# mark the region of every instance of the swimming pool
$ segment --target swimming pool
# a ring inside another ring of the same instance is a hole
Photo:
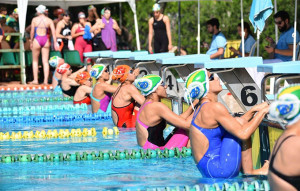
[[[256,180],[260,183],[267,177],[249,176],[240,176],[236,178],[227,180],[217,179],[202,178],[195,165],[192,157],[178,158],[173,157],[167,158],[160,158],[156,157],[151,159],[107,160],[75,161],[51,162],[22,162],[0,163],[0,190],[97,190],[123,190],[127,189],[134,190],[140,189],[145,190],[151,188],[164,188],[166,187],[183,189],[186,186],[200,185],[200,188],[204,188],[204,184],[212,184],[216,183],[221,186],[225,183],[232,183],[237,182],[241,185],[244,181],[250,183]],[[136,134],[134,129],[120,129],[119,135],[102,136],[102,131],[104,127],[112,128],[113,126],[111,119],[100,119],[102,120],[78,121],[42,122],[28,123],[19,122],[2,124],[1,128],[1,132],[33,131],[69,129],[86,128],[95,128],[97,133],[96,137],[81,137],[46,139],[38,139],[0,140],[0,148],[1,158],[4,155],[45,154],[49,156],[52,153],[73,153],[77,152],[81,153],[85,152],[100,151],[106,152],[110,151],[139,150],[136,140]],[[36,105],[53,105],[53,102],[36,102]],[[53,110],[54,111],[42,113],[42,115],[46,115],[50,114],[55,115],[57,111]],[[22,106],[22,104],[16,103],[6,107],[16,107]],[[170,132],[170,128],[165,131],[165,136]],[[32,113],[25,116],[33,117]],[[67,101],[63,104],[72,104]],[[85,113],[91,112],[86,110]]]

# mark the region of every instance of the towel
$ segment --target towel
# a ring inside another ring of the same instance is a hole
[[[256,32],[257,28],[260,32],[262,32],[265,26],[265,22],[270,15],[272,14],[273,8],[272,1],[270,0],[253,0],[252,3],[250,12],[249,19],[252,24],[254,28],[254,32]]]
[[[90,30],[91,29],[89,25],[86,25],[84,31],[83,39],[87,40],[91,40],[92,38],[92,36]]]

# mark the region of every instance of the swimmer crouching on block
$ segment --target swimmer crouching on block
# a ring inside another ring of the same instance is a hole
[[[267,103],[263,103],[255,106],[241,117],[237,118],[232,117],[224,105],[218,102],[218,95],[222,90],[219,79],[204,69],[200,69],[190,74],[186,80],[185,89],[186,87],[185,99],[190,102],[194,99],[200,99],[201,105],[195,110],[190,129],[190,137],[193,156],[199,170],[204,177],[215,178],[231,178],[236,176],[239,174],[241,165],[245,174],[267,174],[269,163],[267,161],[261,169],[254,170],[252,165],[251,136],[257,128],[267,113],[269,108]]]
[[[92,106],[92,111],[93,113],[97,113],[99,109],[103,111],[104,112],[106,112],[111,99],[111,95],[117,90],[118,86],[111,85],[112,79],[112,75],[109,74],[107,66],[106,66],[102,64],[96,64],[94,65],[93,65],[91,70],[90,73],[91,77],[92,77],[98,80],[97,81],[95,85],[94,85],[90,94]]]
[[[136,126],[136,116],[139,108],[138,106],[144,104],[145,98],[138,90],[133,84],[136,78],[139,74],[139,69],[134,70],[130,67],[126,65],[119,65],[113,70],[113,74],[112,79],[117,80],[122,83],[121,84],[113,95],[112,98],[112,102],[111,106],[112,110],[112,116],[114,124],[119,127],[128,128]]]
[[[135,86],[141,91],[142,95],[146,96],[146,100],[141,107],[137,115],[136,128],[136,132],[138,144],[145,149],[162,149],[166,148],[171,149],[177,147],[181,148],[182,147],[188,146],[189,138],[186,132],[189,128],[191,122],[193,109],[190,106],[185,112],[180,115],[178,115],[173,112],[164,104],[160,102],[162,98],[167,98],[166,87],[167,86],[163,86],[161,77],[156,75],[150,74],[134,81]],[[166,127],[168,122],[169,123],[176,127],[174,133],[169,135],[165,140],[163,136],[163,131]],[[194,100],[194,104],[198,104],[198,100]]]

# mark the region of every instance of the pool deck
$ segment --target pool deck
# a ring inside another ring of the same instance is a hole
[[[51,84],[47,85],[41,84],[37,85],[25,84],[26,85],[20,84],[20,81],[12,81],[10,82],[0,82],[0,90],[27,90],[32,89],[30,90],[35,89],[46,89],[44,90],[49,89],[47,90],[52,89],[53,89]]]

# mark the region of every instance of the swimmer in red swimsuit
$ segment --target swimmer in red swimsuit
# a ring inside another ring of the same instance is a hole
[[[92,87],[92,78],[91,78],[89,73],[85,71],[83,72],[78,73],[75,79],[76,82],[80,85],[76,92],[74,96],[73,103],[76,104],[80,104],[84,103],[88,105],[91,104],[91,100],[89,94],[90,94],[92,90],[91,85]]]
[[[139,73],[139,69],[134,70],[130,67],[126,65],[121,65],[116,67],[113,71],[113,80],[117,80],[121,82],[121,84],[117,90],[112,97],[112,105],[111,103],[112,111],[112,116],[114,124],[120,127],[128,128],[129,127],[135,127],[136,120],[136,116],[138,109],[137,105],[141,105],[145,101],[144,97],[133,84],[134,80],[135,80]]]

